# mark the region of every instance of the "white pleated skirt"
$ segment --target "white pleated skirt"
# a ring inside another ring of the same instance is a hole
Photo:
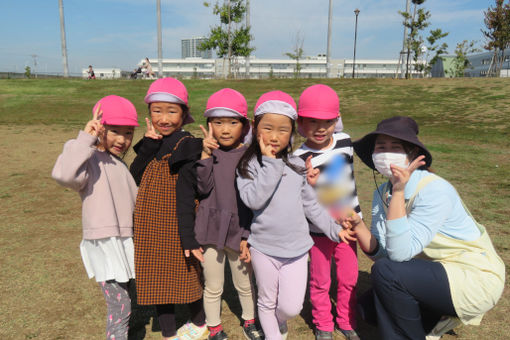
[[[82,240],[80,246],[80,250],[83,262],[89,278],[95,277],[97,282],[101,282],[110,280],[114,280],[118,282],[127,282],[131,279],[135,279],[134,262],[134,246],[132,237],[112,237],[95,240]]]

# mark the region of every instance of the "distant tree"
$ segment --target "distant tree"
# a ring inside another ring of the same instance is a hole
[[[294,46],[292,52],[287,52],[283,55],[285,55],[294,60],[296,60],[296,66],[294,70],[294,74],[295,78],[299,78],[300,76],[302,67],[300,63],[300,60],[302,60],[304,52],[303,47],[304,39],[301,35],[299,31],[296,35]]]
[[[425,73],[429,75],[433,66],[439,59],[443,55],[447,53],[448,43],[441,43],[437,42],[441,39],[445,37],[450,33],[444,32],[440,29],[435,30],[431,30],[429,35],[426,39],[428,43],[427,50],[427,58],[428,62],[425,68]],[[430,55],[434,55],[430,59],[428,58]]]
[[[505,49],[510,47],[510,5],[507,1],[506,5],[504,0],[496,0],[494,7],[489,7],[484,13],[484,23],[487,29],[488,30],[482,30],[482,32],[487,41],[484,48],[489,51],[493,51],[493,56],[487,74],[488,77],[499,76],[500,71],[505,58]]]
[[[475,47],[476,41],[469,41],[465,40],[457,44],[455,51],[455,57],[453,61],[453,75],[451,76],[458,77],[464,77],[464,73],[466,68],[470,66],[469,60],[467,59],[467,55],[481,51],[481,50]]]
[[[246,7],[243,0],[226,0],[220,5],[218,0],[213,7],[213,14],[219,16],[220,24],[212,28],[206,40],[199,46],[199,50],[206,50],[210,49],[215,50],[219,58],[227,58],[229,67],[228,72],[228,77],[232,78],[233,60],[237,61],[237,57],[245,57],[250,55],[256,49],[249,46],[252,39],[250,32],[250,28],[242,24],[246,11]],[[212,5],[204,1],[204,6],[208,7]],[[239,68],[234,67],[235,71]]]
[[[411,55],[414,62],[414,66],[415,70],[429,72],[434,63],[437,61],[440,55],[445,54],[448,46],[446,43],[439,44],[439,40],[447,36],[448,32],[442,32],[442,29],[431,30],[430,35],[426,38],[428,45],[426,51],[423,47],[425,42],[421,33],[424,30],[430,25],[431,12],[423,8],[418,6],[422,5],[426,0],[412,0],[413,5],[413,13],[399,11],[399,13],[404,18],[403,25],[408,28],[410,33],[405,44],[407,48],[406,73],[405,78],[411,78],[410,67],[410,61]],[[432,53],[435,54],[428,63],[427,67],[420,61],[425,52],[427,57]]]
[[[25,72],[24,74],[26,78],[31,78],[31,70],[30,66],[26,66],[25,68]]]

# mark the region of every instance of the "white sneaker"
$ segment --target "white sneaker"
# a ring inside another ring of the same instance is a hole
[[[185,324],[177,330],[177,335],[179,338],[179,340],[197,340],[206,339],[209,333],[206,323],[202,326],[197,326],[191,322],[188,322]]]
[[[432,330],[426,337],[426,340],[438,340],[447,332],[461,325],[461,321],[456,317],[451,317],[445,316],[441,318],[441,319]]]

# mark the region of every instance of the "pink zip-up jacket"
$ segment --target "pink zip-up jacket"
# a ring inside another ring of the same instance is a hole
[[[137,192],[137,186],[126,165],[118,158],[107,152],[97,150],[95,146],[97,138],[81,130],[78,137],[65,143],[62,154],[58,158],[52,172],[52,177],[61,185],[79,192],[82,202],[82,214],[83,238],[89,240],[120,236],[121,237],[133,237],[133,214]]]

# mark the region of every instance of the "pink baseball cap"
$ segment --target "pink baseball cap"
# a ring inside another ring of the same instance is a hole
[[[293,98],[288,94],[284,92],[280,91],[272,91],[263,94],[258,100],[255,106],[254,113],[255,117],[262,114],[269,113],[279,114],[287,116],[293,120],[297,120],[296,104]]]
[[[118,96],[114,95],[110,95],[100,99],[94,106],[93,111],[94,113],[99,105],[101,105],[100,109],[102,112],[100,123],[108,125],[127,126],[139,126],[138,122],[136,109],[132,103],[125,98]]]
[[[247,102],[244,96],[239,92],[235,90],[229,88],[225,88],[216,92],[210,96],[207,102],[206,109],[204,113],[204,117],[240,117],[247,118]]]
[[[166,102],[173,103],[182,104],[188,107],[188,93],[186,88],[182,82],[177,79],[170,77],[156,79],[150,86],[144,99],[145,103],[149,104],[155,102]],[[192,117],[189,113],[183,120],[183,125],[186,124],[193,123],[194,119]]]
[[[305,89],[300,96],[299,100],[298,117],[306,117],[318,119],[333,119],[339,117],[340,113],[339,106],[339,99],[337,93],[329,86],[321,84],[316,84]]]

